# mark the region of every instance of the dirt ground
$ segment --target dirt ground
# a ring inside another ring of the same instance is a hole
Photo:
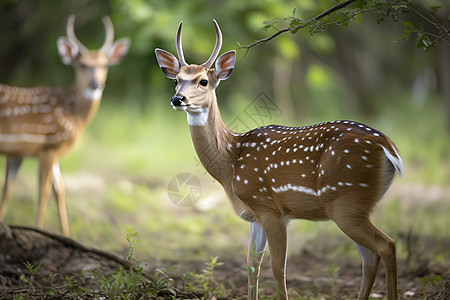
[[[0,223],[0,299],[15,299],[21,293],[26,295],[25,299],[68,299],[71,295],[63,290],[67,288],[66,275],[75,277],[84,276],[85,289],[92,285],[92,273],[97,272],[106,277],[110,276],[120,267],[129,268],[132,264],[119,255],[88,247],[70,238],[29,227],[13,227]],[[311,299],[306,296],[314,295],[314,299],[355,299],[360,283],[360,263],[345,258],[336,263],[337,276],[330,270],[323,252],[305,248],[302,252],[290,256],[288,264],[288,287],[301,291],[304,299]],[[450,299],[450,287],[449,264],[447,260],[441,264],[432,263],[426,259],[412,257],[407,261],[399,261],[399,288],[401,299]],[[222,265],[217,267],[215,274],[217,281],[225,284],[228,295],[226,299],[245,299],[247,291],[247,274],[245,268],[245,258],[231,258],[221,257]],[[178,299],[199,299],[196,295],[185,293],[181,275],[189,271],[201,272],[206,262],[187,262],[170,262],[171,265],[180,267],[170,276],[174,279]],[[273,298],[275,294],[274,283],[267,258],[263,265],[260,287],[264,296]],[[379,274],[372,292],[373,298],[384,298],[384,269],[380,267]],[[441,275],[443,280],[435,285],[424,285],[416,278],[431,277],[436,274]],[[30,272],[25,265],[26,260],[34,266],[42,264],[30,285]],[[161,290],[152,299],[165,299],[169,297],[166,291]],[[152,268],[159,267],[150,258],[148,274],[152,274]],[[87,298],[106,299],[97,295],[93,292],[82,297]],[[52,288],[58,292],[49,293]],[[410,263],[415,260],[421,263]]]

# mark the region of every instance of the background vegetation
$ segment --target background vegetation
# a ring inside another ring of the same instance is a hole
[[[103,43],[104,33],[100,17],[108,13],[113,21],[117,38],[127,36],[132,38],[131,51],[121,64],[110,69],[108,81],[99,113],[87,129],[79,146],[61,161],[67,192],[68,211],[73,236],[82,242],[121,253],[127,249],[126,232],[130,228],[139,233],[138,256],[165,261],[196,260],[208,261],[211,255],[241,256],[244,264],[249,225],[234,216],[219,185],[208,176],[196,159],[184,114],[172,110],[169,102],[173,92],[173,83],[162,75],[153,52],[156,47],[175,53],[175,31],[180,20],[184,21],[183,36],[185,56],[188,63],[203,63],[214,46],[213,17],[220,24],[224,37],[223,51],[238,49],[238,60],[234,74],[217,89],[223,120],[244,130],[271,123],[299,126],[339,119],[357,120],[381,130],[396,142],[405,163],[405,176],[395,180],[391,191],[376,212],[375,223],[398,241],[401,257],[408,257],[408,234],[417,236],[424,251],[430,251],[434,262],[448,261],[450,253],[445,244],[450,232],[450,128],[447,110],[450,64],[448,44],[443,43],[426,51],[417,48],[415,37],[399,39],[405,32],[404,23],[368,14],[358,21],[316,32],[301,30],[294,35],[287,34],[247,51],[238,47],[272,34],[274,29],[262,30],[265,21],[281,18],[274,26],[286,25],[295,8],[295,18],[307,20],[333,5],[333,1],[296,0],[196,1],[90,0],[66,1],[4,0],[0,2],[0,82],[20,86],[71,86],[74,71],[60,63],[56,49],[56,37],[65,34],[66,18],[75,12],[77,36],[91,49]],[[36,162],[30,159],[24,163],[5,219],[6,223],[32,225],[36,208],[37,189]],[[341,236],[331,223],[310,223],[301,221],[292,224],[290,250],[298,254],[304,245],[318,243],[318,250],[330,236]],[[202,193],[196,206],[180,207],[170,201],[167,187],[170,180],[179,173],[191,173],[200,179]],[[264,96],[277,105],[277,113],[259,120],[246,113],[250,104]],[[441,6],[436,18],[445,22],[448,18],[450,5],[445,1],[411,0],[417,9]],[[45,227],[58,232],[59,226],[55,205],[51,201],[47,211]],[[344,252],[357,258],[350,242],[343,242],[335,256]],[[437,241],[430,250],[427,238],[431,236]]]

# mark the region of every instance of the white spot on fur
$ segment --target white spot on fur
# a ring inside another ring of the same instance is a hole
[[[288,184],[278,187],[279,188],[272,187],[272,190],[276,193],[286,192],[286,191],[290,190],[307,194],[315,196],[318,196],[317,192],[310,188],[309,188],[302,186],[298,186],[290,184]]]

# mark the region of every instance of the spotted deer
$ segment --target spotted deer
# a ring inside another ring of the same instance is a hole
[[[248,299],[258,299],[258,278],[267,241],[271,257],[271,265],[281,299],[288,299],[286,284],[287,223],[292,219],[321,220],[333,220],[345,234],[353,240],[362,261],[362,282],[357,299],[368,299],[374,282],[381,258],[386,268],[387,296],[389,300],[397,299],[397,274],[395,242],[370,222],[370,214],[390,185],[396,172],[402,176],[402,161],[392,141],[381,132],[358,122],[346,121],[336,121],[303,127],[290,127],[274,125],[260,127],[244,133],[236,133],[229,130],[221,119],[215,91],[220,81],[228,78],[234,69],[236,54],[235,50],[224,53],[216,60],[222,44],[222,34],[215,20],[216,45],[209,59],[202,65],[189,65],[185,62],[181,42],[182,21],[179,25],[176,37],[177,58],[169,52],[159,49],[155,50],[158,63],[164,75],[175,81],[175,93],[170,102],[175,110],[186,112],[190,132],[197,155],[206,169],[223,187],[237,215],[250,223],[250,243],[247,261],[249,271],[248,290]]]
[[[65,235],[70,235],[70,231],[65,202],[65,192],[59,164],[59,159],[75,146],[86,126],[97,112],[105,85],[107,74],[108,66],[118,64],[128,51],[130,43],[129,39],[125,38],[114,42],[114,30],[110,18],[106,16],[102,20],[106,30],[106,40],[99,50],[88,50],[77,38],[74,31],[74,14],[68,18],[67,29],[67,37],[58,37],[57,42],[57,48],[62,62],[66,65],[72,65],[75,70],[75,82],[69,90],[59,87],[43,87],[27,88],[11,86],[0,84],[0,152],[6,156],[6,174],[0,209],[0,222],[4,218],[8,202],[17,173],[24,157],[36,157],[39,162],[39,189],[38,206],[35,222],[36,226],[43,227],[46,205],[53,186],[56,197],[62,230]]]

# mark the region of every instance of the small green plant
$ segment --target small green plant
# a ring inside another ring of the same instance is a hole
[[[162,291],[168,291],[174,299],[177,294],[173,286],[173,280],[166,271],[157,268],[150,280],[144,273],[144,267],[148,263],[144,260],[142,261],[137,258],[136,251],[136,243],[140,240],[136,239],[137,233],[130,229],[129,229],[125,239],[128,241],[129,252],[125,258],[135,264],[127,270],[121,267],[110,277],[108,278],[104,276],[97,271],[93,273],[94,279],[98,286],[98,290],[108,299],[135,299],[144,297],[148,295],[152,295],[157,294]],[[173,270],[177,268],[170,268],[169,272]]]
[[[28,261],[27,260],[24,264],[31,274],[29,281],[25,276],[22,277],[21,275],[21,280],[24,282],[29,284],[29,286],[30,290],[34,291],[35,290],[34,283],[35,277],[37,272],[41,266],[41,264],[40,264],[37,266],[35,266]]]
[[[420,280],[424,287],[429,285],[434,286],[443,279],[441,277],[440,275],[433,275],[431,278],[427,277],[420,278]]]
[[[441,276],[439,275],[434,275],[431,277],[425,277],[419,278],[419,279],[424,287],[427,286],[433,286],[433,287],[442,280]],[[428,297],[425,293],[422,295],[422,299],[424,300],[429,299],[429,295]]]
[[[133,267],[128,270],[124,270],[121,266],[112,276],[108,278],[98,273],[98,280],[100,289],[108,299],[134,299],[139,298],[149,293],[149,286],[151,285],[148,279],[145,278],[140,270],[140,269]]]
[[[126,259],[131,261],[135,262],[138,267],[140,267],[140,262],[138,261],[135,249],[136,243],[140,240],[136,239],[136,238],[138,234],[131,229],[128,229],[128,233],[126,235],[126,239],[129,245],[128,248],[129,248],[129,252],[126,257]]]
[[[330,299],[330,297],[329,295],[325,295],[321,294],[316,295],[312,293],[305,294],[300,291],[296,289],[293,290],[299,295],[293,299],[298,300],[308,300],[325,299]]]
[[[331,263],[329,264],[328,265],[328,274],[331,280],[332,287],[331,290],[331,295],[333,296],[337,296],[338,293],[337,288],[337,284],[340,268],[340,267],[332,263]]]
[[[155,294],[159,292],[160,291],[165,290],[167,291],[175,297],[177,293],[173,287],[174,280],[173,279],[169,274],[169,272],[171,272],[178,268],[179,267],[173,267],[168,270],[170,271],[168,272],[160,269],[156,269],[154,274],[152,278],[152,284],[149,290],[150,294]]]
[[[251,253],[252,257],[252,261],[254,261],[261,260],[264,254],[265,254],[265,250],[257,252],[255,247],[257,246],[254,244],[253,244]],[[255,271],[257,271],[254,266],[247,266],[247,270],[250,275],[252,278],[253,282],[258,282],[259,280],[259,274]],[[252,286],[249,287],[252,289],[258,288],[257,287],[252,285]],[[258,293],[259,293],[259,291],[255,291]]]
[[[56,290],[57,286],[55,281],[55,277],[59,274],[51,272],[49,279],[42,279],[45,281],[49,283],[51,287],[50,288],[48,291],[49,296],[50,295],[54,295],[56,294]]]
[[[188,272],[182,275],[182,279],[184,280],[187,291],[197,294],[201,294],[201,299],[210,299],[214,297],[219,298],[226,298],[226,291],[223,283],[218,282],[214,277],[214,269],[218,266],[222,265],[224,263],[218,262],[218,257],[211,257],[210,261],[206,263],[206,268],[200,274],[193,272]]]

